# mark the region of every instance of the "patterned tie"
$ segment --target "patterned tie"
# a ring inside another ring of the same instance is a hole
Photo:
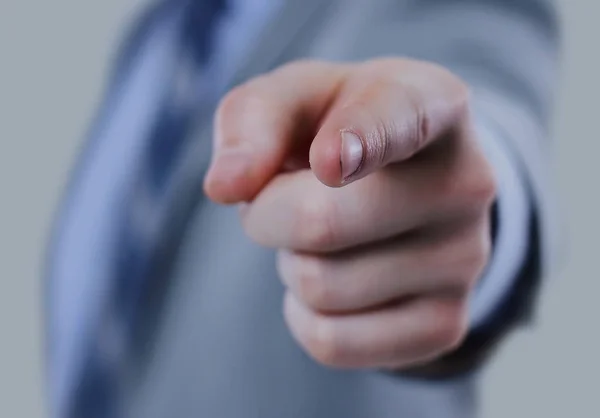
[[[177,200],[173,198],[173,190],[177,190],[173,175],[190,139],[197,107],[201,99],[194,94],[194,87],[203,67],[209,59],[215,20],[224,9],[225,0],[167,1],[182,10],[177,60],[171,79],[171,84],[162,98],[160,107],[142,153],[142,158],[122,209],[119,238],[115,247],[115,264],[112,290],[97,333],[89,343],[89,350],[69,412],[69,418],[119,418],[119,397],[124,369],[132,365],[139,351],[149,344],[144,333],[145,313],[153,307],[145,308],[154,289],[166,280],[164,265],[171,261],[176,244],[171,237],[164,236],[171,226],[172,213],[177,211]],[[129,51],[125,48],[125,59]],[[201,189],[200,178],[197,189]],[[126,64],[121,65],[127,71]]]

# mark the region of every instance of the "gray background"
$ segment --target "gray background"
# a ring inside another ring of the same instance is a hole
[[[44,418],[40,265],[52,213],[81,139],[100,97],[106,70],[123,26],[135,8],[146,0],[113,0],[91,1],[69,0],[0,0],[0,417]],[[600,202],[598,197],[600,141],[597,134],[600,61],[600,3],[593,0],[563,0],[565,35],[563,77],[556,121],[555,175],[565,220],[565,244],[569,249],[562,270],[555,275],[543,295],[536,327],[513,335],[486,372],[483,393],[484,418],[527,417],[583,417],[600,416],[600,371],[599,304],[600,278],[597,274]]]

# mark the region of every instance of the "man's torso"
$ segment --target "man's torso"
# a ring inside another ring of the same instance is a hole
[[[470,417],[474,408],[474,379],[469,379],[433,384],[393,377],[374,371],[343,371],[324,368],[307,357],[292,339],[284,324],[281,311],[283,291],[276,274],[274,253],[250,242],[243,233],[235,208],[218,207],[199,196],[200,201],[186,227],[177,256],[171,270],[160,313],[150,335],[150,348],[135,376],[130,379],[126,401],[130,417],[173,417],[206,416],[223,418],[308,417]],[[404,1],[378,1],[326,2],[310,0],[288,2],[266,27],[232,79],[231,85],[292,60],[307,58],[338,60],[360,60],[381,55],[409,53],[412,44],[397,27]],[[209,106],[200,119],[195,152],[199,155],[210,154],[210,120],[215,106]]]

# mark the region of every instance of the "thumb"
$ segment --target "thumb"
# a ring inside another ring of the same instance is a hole
[[[304,62],[290,64],[270,73],[254,79],[230,92],[221,102],[215,115],[212,162],[204,182],[205,193],[215,202],[229,204],[252,200],[273,177],[283,169],[294,153],[304,149],[304,165],[308,165],[308,149],[320,122],[345,74],[345,65]]]
[[[311,168],[320,181],[331,187],[340,187],[359,179],[389,164],[405,161],[448,133],[461,126],[468,116],[468,91],[461,81],[442,68],[429,64],[399,60],[372,62],[358,70],[346,84],[340,95],[345,100],[338,100],[325,119],[311,146],[310,153]]]

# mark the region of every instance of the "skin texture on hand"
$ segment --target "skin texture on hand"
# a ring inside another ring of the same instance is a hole
[[[403,368],[427,362],[457,347],[467,334],[467,300],[490,255],[490,208],[496,193],[491,168],[479,147],[469,117],[468,88],[446,69],[427,63],[401,59],[380,59],[357,64],[302,62],[289,64],[238,86],[223,99],[215,116],[214,157],[205,181],[205,191],[213,201],[225,204],[243,203],[240,213],[246,233],[257,243],[278,250],[278,272],[287,289],[283,310],[291,333],[308,354],[321,363],[333,367],[356,368]]]

